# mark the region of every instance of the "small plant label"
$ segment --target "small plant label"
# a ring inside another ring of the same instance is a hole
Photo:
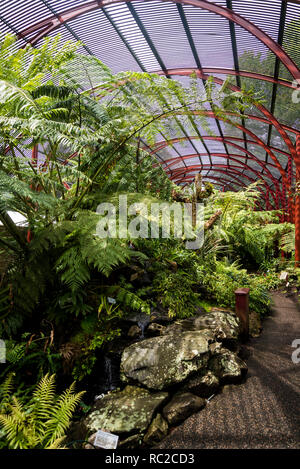
[[[116,304],[116,300],[115,299],[111,297],[107,297],[109,303],[112,304]]]
[[[117,447],[119,437],[118,436],[111,433],[105,432],[101,430],[98,430],[95,437],[94,444],[97,447],[105,449],[116,449]]]

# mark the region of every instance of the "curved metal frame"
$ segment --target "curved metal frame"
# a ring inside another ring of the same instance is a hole
[[[294,62],[280,45],[262,30],[251,22],[232,10],[207,0],[159,0],[166,3],[170,2],[179,5],[190,5],[210,12],[228,20],[231,24],[235,24],[254,36],[274,54],[278,63],[282,63],[293,77],[300,83],[300,71]],[[282,191],[279,190],[280,177],[275,185],[277,197],[283,197],[283,193],[289,190],[293,181],[292,163],[288,153],[280,149],[276,149],[265,143],[243,125],[233,124],[242,131],[244,136],[248,135],[252,140],[245,139],[246,143],[258,145],[265,150],[273,162],[263,162],[245,148],[241,147],[233,142],[239,141],[237,137],[225,136],[215,138],[227,145],[232,145],[241,150],[251,159],[255,160],[263,168],[262,175],[263,179],[270,177],[273,183],[274,178],[268,167],[276,167],[281,176]],[[76,6],[42,20],[20,32],[18,37],[22,38],[37,33],[29,41],[35,45],[40,39],[67,22],[83,14],[118,3],[131,3],[131,0],[97,0]],[[266,75],[243,70],[212,67],[201,68],[170,69],[156,72],[166,75],[188,75],[196,72],[197,76],[203,80],[207,79],[209,74],[219,74],[239,76],[257,79],[293,89],[294,85],[289,81]],[[255,119],[273,126],[285,142],[296,166],[297,177],[300,173],[300,148],[299,131],[280,123],[271,112],[262,106],[257,107],[265,117],[247,116],[251,119]],[[273,151],[275,151],[288,156],[288,171],[282,167]],[[297,149],[287,132],[291,132],[297,135]],[[207,111],[206,116],[217,119],[213,112]],[[216,83],[222,84],[224,80],[214,77]],[[232,85],[232,90],[241,90],[236,86]],[[214,169],[215,165],[210,163],[210,170]],[[228,152],[227,159],[233,158]],[[293,211],[293,204],[291,203],[291,211]],[[299,217],[299,230],[300,228],[300,215]],[[160,150],[155,145],[156,151]],[[187,158],[181,157],[182,161]],[[189,137],[191,139],[200,137]],[[172,166],[171,162],[168,169]]]

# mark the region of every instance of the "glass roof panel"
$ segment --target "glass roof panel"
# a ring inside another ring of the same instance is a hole
[[[26,41],[32,40],[53,22],[54,27],[48,35],[54,36],[60,32],[64,41],[80,39],[84,44],[80,52],[95,55],[115,72],[130,70],[162,71],[166,74],[168,69],[181,69],[182,74],[198,67],[216,69],[214,75],[224,80],[226,76],[226,70],[222,74],[220,69],[232,69],[237,75],[242,71],[268,75],[270,82],[230,74],[231,82],[263,93],[265,97],[265,106],[282,123],[300,130],[299,103],[292,100],[293,92],[290,88],[272,83],[272,79],[280,78],[292,82],[293,78],[272,52],[256,37],[238,25],[231,23],[225,18],[201,8],[170,1],[150,0],[113,3],[107,0],[103,9],[95,0],[2,0],[0,15],[0,39],[8,32],[17,34],[27,29],[25,39],[20,36],[14,47],[24,47]],[[201,157],[203,164],[212,163],[239,167],[238,162],[231,162],[221,155],[231,154],[242,162],[246,162],[259,171],[260,165],[242,151],[245,147],[261,160],[266,161],[266,152],[262,147],[249,143],[251,137],[232,125],[210,118],[209,122],[214,139],[199,140],[199,135],[206,135],[207,131],[202,128],[200,118],[193,117],[194,127],[189,118],[181,116],[174,123],[174,136],[180,135],[186,139],[183,144],[176,143],[156,153],[164,159],[175,158],[181,155],[196,155],[178,164],[191,165]],[[300,66],[300,2],[277,0],[209,0],[209,2],[225,8],[231,6],[234,11],[269,35],[274,41],[278,41],[295,62]],[[250,130],[267,144],[287,152],[288,148],[277,130],[266,123],[251,119],[233,118],[236,123]],[[90,88],[90,80],[79,62],[74,64],[72,73],[76,72],[83,88]],[[75,11],[81,5],[92,10],[63,22],[64,13],[69,10]],[[173,74],[171,78],[179,80],[184,86],[189,86],[189,77]],[[277,151],[276,155],[284,168],[289,157]],[[254,107],[246,113],[262,117],[261,113]],[[272,172],[276,178],[280,178],[278,170],[270,166]],[[157,141],[163,141],[165,136],[157,135]],[[289,133],[294,144],[296,134]],[[187,140],[189,135],[198,138]],[[199,89],[204,87],[199,79]],[[97,81],[98,77],[92,77],[92,81]],[[178,121],[182,127],[178,132]],[[243,181],[248,184],[247,179],[243,177]],[[222,140],[224,135],[227,143]],[[272,163],[268,156],[267,162]]]

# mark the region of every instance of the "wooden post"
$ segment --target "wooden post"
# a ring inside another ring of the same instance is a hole
[[[244,339],[247,340],[249,336],[249,293],[250,289],[248,288],[240,288],[235,291],[236,303],[236,313],[238,317],[239,317],[241,322],[242,328],[241,334]]]

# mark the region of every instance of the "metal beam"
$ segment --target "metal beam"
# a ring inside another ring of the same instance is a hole
[[[258,39],[278,57],[295,79],[300,79],[300,71],[296,64],[288,55],[281,46],[280,46],[267,34],[251,22],[229,9],[205,0],[160,0],[164,2],[169,1],[186,5],[191,5],[214,13],[231,21],[240,26]],[[42,20],[29,27],[24,29],[19,33],[19,37],[23,37],[39,30],[43,27],[45,28],[42,33],[38,33],[30,42],[37,42],[42,37],[46,35],[66,22],[71,20],[85,13],[111,5],[125,2],[129,4],[131,0],[95,0],[64,11],[59,14],[59,19],[55,16]]]
[[[239,73],[239,66],[238,53],[236,37],[235,31],[235,27],[234,23],[230,20],[229,19],[229,24],[231,40],[232,49],[234,64],[235,70],[238,72],[236,76],[236,82],[237,86],[241,89],[241,81]],[[232,5],[232,0],[226,0],[227,7],[231,10],[233,10]],[[244,143],[246,150],[247,148],[247,138],[245,132],[243,132]],[[241,120],[243,125],[245,128],[245,120],[242,116]]]
[[[47,0],[41,0],[42,2],[50,11],[57,19],[59,19],[59,15],[56,11],[49,3]],[[76,40],[76,41],[80,41],[82,42],[80,38],[72,29],[68,24],[66,21],[64,24],[64,26],[71,34]],[[92,51],[84,44],[82,44],[82,47],[87,51],[89,55],[94,55]]]
[[[286,1],[282,1],[281,6],[281,10],[279,23],[278,38],[277,40],[279,45],[282,46],[283,42],[285,23],[286,19],[287,5]],[[277,84],[278,83],[274,82],[272,90],[272,95],[270,109],[270,113],[274,114],[276,100],[277,94]],[[278,57],[275,58],[274,77],[274,81],[278,80],[280,65],[280,61]],[[267,145],[270,145],[272,132],[272,127],[270,124],[268,131]],[[266,152],[266,161],[268,161],[268,155]]]
[[[183,7],[181,4],[177,4],[177,9],[179,13],[181,21],[187,37],[197,68],[200,72],[202,70],[202,66],[201,63],[190,29],[184,12]],[[223,133],[219,122],[217,119],[215,121],[218,128],[219,134],[220,132],[221,137],[223,137]],[[211,163],[212,163],[210,152],[206,145],[204,141],[202,142],[206,150],[209,154],[209,158]],[[227,154],[229,154],[226,144],[224,146]],[[205,88],[205,81],[203,78],[202,81]],[[198,134],[198,128],[197,130],[196,128],[197,132]]]
[[[147,31],[135,10],[132,4],[128,2],[127,4],[128,8],[137,24],[141,31],[146,41],[157,61],[161,67],[164,74],[167,78],[172,78],[167,74],[167,69],[155,46],[150,37]],[[185,136],[188,138],[188,134],[179,120],[175,117],[175,121]],[[192,141],[189,141],[192,146],[197,153],[199,153],[197,149],[194,145]],[[189,118],[189,119],[192,124],[194,128],[195,124],[189,116]],[[199,156],[199,160],[201,163],[201,159]],[[198,133],[198,129],[194,129],[197,131]]]

